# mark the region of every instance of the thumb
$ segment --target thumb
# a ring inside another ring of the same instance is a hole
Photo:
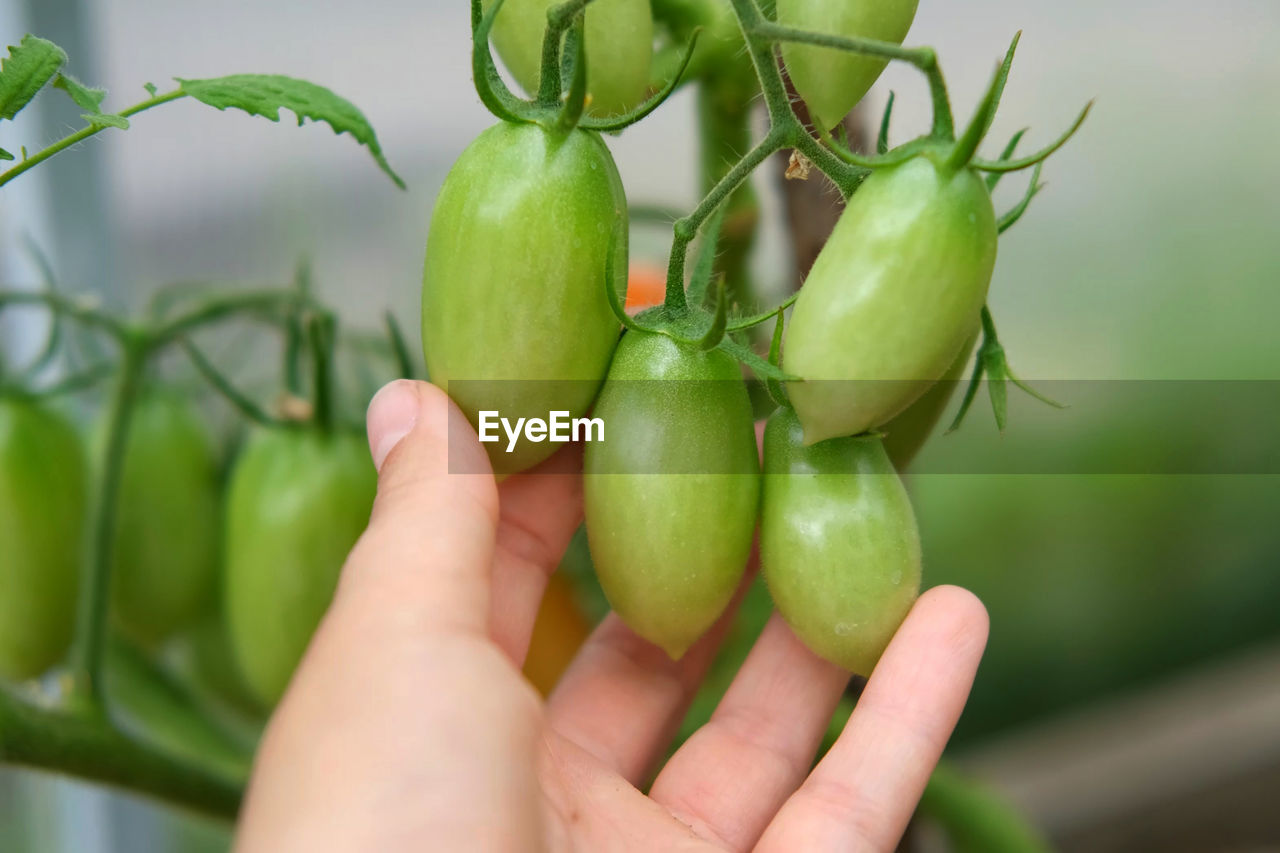
[[[429,631],[486,632],[488,622],[491,568],[498,515],[497,489],[486,456],[465,416],[441,390],[428,383],[400,379],[383,387],[370,402],[367,419],[370,448],[379,473],[377,493],[369,525],[347,560],[335,599],[335,612],[351,604],[375,602],[383,619],[397,614]]]

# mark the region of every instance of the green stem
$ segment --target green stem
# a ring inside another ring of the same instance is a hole
[[[71,713],[38,707],[0,688],[0,762],[50,769],[144,793],[213,816],[232,819],[238,810],[245,779],[177,758],[118,731],[102,713]]]
[[[755,10],[754,20],[745,30],[748,40],[763,39],[772,42],[783,41],[808,44],[839,49],[858,54],[890,60],[906,61],[925,73],[929,83],[934,112],[932,135],[941,139],[952,140],[954,136],[954,124],[945,82],[933,48],[907,48],[894,43],[865,38],[841,36],[786,27],[766,20]],[[752,0],[732,0],[736,9],[743,4],[751,4]]]
[[[149,350],[149,341],[140,335],[125,338],[117,385],[107,410],[107,438],[98,469],[101,473],[95,507],[91,558],[83,563],[77,603],[78,607],[74,638],[69,658],[72,682],[69,700],[71,707],[104,714],[103,689],[101,676],[108,616],[117,509],[129,423],[141,383]]]
[[[42,305],[57,313],[71,318],[83,324],[104,330],[118,340],[122,340],[128,333],[126,325],[97,306],[83,299],[74,299],[56,292],[44,291],[0,290],[0,309],[10,305]]]
[[[748,179],[755,168],[772,154],[781,148],[784,141],[780,134],[771,132],[735,164],[702,200],[692,213],[676,222],[673,228],[674,234],[672,248],[669,260],[665,306],[674,312],[681,312],[687,309],[684,287],[685,266],[688,247],[702,225],[726,198]]]
[[[26,171],[66,149],[106,129],[106,125],[90,125],[63,138],[24,160],[18,165],[0,174],[0,187]],[[150,98],[119,112],[119,116],[127,118],[156,106],[187,96],[186,92],[179,89]]]
[[[335,355],[335,320],[332,314],[325,312],[318,312],[313,315],[309,324],[309,336],[312,354],[314,406],[314,420],[321,430],[327,432],[333,429],[336,422],[333,364]]]
[[[568,0],[547,10],[547,26],[544,32],[539,87],[537,98],[538,102],[546,106],[555,106],[559,104],[563,86],[561,75],[561,46],[564,35],[576,16],[584,10],[589,0]]]
[[[717,77],[703,81],[698,88],[699,141],[703,192],[709,192],[726,176],[737,157],[750,146],[752,102],[749,92],[744,95],[736,81],[721,82]],[[715,271],[724,276],[730,300],[745,304],[754,299],[748,273],[748,257],[754,242],[759,216],[759,203],[751,183],[745,180],[727,199],[717,250]]]
[[[282,309],[289,309],[309,301],[309,297],[295,289],[271,289],[238,293],[211,299],[199,306],[155,328],[149,335],[156,345],[163,345],[185,336],[196,328],[240,314],[256,312],[272,312]]]

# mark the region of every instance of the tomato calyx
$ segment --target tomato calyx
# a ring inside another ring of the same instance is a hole
[[[1068,129],[1051,143],[1033,154],[1014,159],[1010,147],[999,159],[991,160],[978,157],[977,152],[992,124],[1004,90],[1021,35],[1020,31],[1014,36],[1003,60],[998,67],[972,118],[958,139],[935,119],[932,132],[892,149],[888,147],[888,131],[894,99],[891,94],[881,122],[876,155],[868,157],[855,153],[820,126],[815,128],[820,141],[845,163],[866,170],[890,168],[918,156],[926,156],[935,162],[944,174],[952,174],[966,168],[997,174],[1012,172],[1038,166],[1065,144],[1080,129],[1095,102],[1088,102]],[[1019,132],[1010,146],[1015,146],[1026,130]]]
[[[989,308],[984,306],[981,314],[983,337],[966,391],[956,415],[946,432],[951,433],[958,429],[975,399],[979,385],[984,375],[988,378],[988,393],[999,432],[1003,432],[1007,424],[1007,383],[1011,382],[1017,387],[1041,402],[1059,409],[1066,408],[1065,404],[1055,401],[1035,389],[1015,374],[1010,366],[1004,349],[999,341],[995,325]]]
[[[472,67],[476,90],[483,104],[496,117],[504,121],[537,124],[554,133],[566,133],[576,128],[610,133],[619,132],[644,118],[664,103],[680,83],[693,56],[701,29],[693,30],[671,77],[650,97],[625,114],[603,118],[584,116],[588,93],[585,47],[585,8],[593,0],[571,0],[548,9],[538,96],[532,99],[523,99],[512,93],[498,72],[490,45],[492,26],[503,5],[503,0],[495,0],[486,14],[481,0],[471,0],[471,17],[473,42]]]
[[[735,335],[781,314],[800,294],[795,292],[776,307],[755,315],[731,316],[724,275],[716,278],[714,301],[707,307],[707,294],[713,274],[714,262],[723,215],[722,211],[715,215],[707,226],[687,291],[679,284],[673,288],[669,277],[666,302],[641,311],[634,316],[628,315],[622,298],[614,286],[611,273],[619,237],[617,228],[612,236],[606,255],[604,286],[611,310],[625,330],[662,334],[686,346],[702,351],[720,349],[749,368],[762,379],[778,382],[798,379],[782,371],[778,365],[762,358]]]

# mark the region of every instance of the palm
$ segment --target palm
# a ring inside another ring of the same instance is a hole
[[[985,614],[974,596],[953,587],[924,594],[877,668],[841,738],[811,773],[813,758],[849,674],[809,653],[775,613],[711,719],[653,774],[714,654],[731,613],[677,663],[610,616],[594,631],[551,696],[543,702],[519,673],[545,584],[580,519],[580,480],[574,455],[560,453],[536,472],[511,478],[498,491],[489,477],[450,475],[440,446],[417,428],[383,464],[378,503],[368,532],[350,557],[336,598],[263,742],[239,839],[244,849],[585,849],[590,850],[893,849],[964,703],[986,637]],[[445,405],[430,389],[416,389],[422,406]],[[370,416],[371,441],[377,449],[375,415]]]

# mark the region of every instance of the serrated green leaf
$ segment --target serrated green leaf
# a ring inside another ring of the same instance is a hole
[[[405,188],[404,182],[391,168],[384,156],[374,131],[359,109],[327,88],[306,81],[279,75],[246,74],[199,80],[177,79],[185,93],[199,101],[220,110],[231,107],[275,121],[279,121],[279,109],[283,107],[295,113],[300,126],[306,118],[328,123],[336,134],[349,133],[361,144],[367,147],[378,165],[399,187]]]
[[[66,74],[59,74],[53,85],[67,92],[76,105],[82,109],[96,115],[101,113],[101,104],[105,96],[105,90],[101,89],[88,87]]]
[[[8,57],[0,61],[0,119],[13,119],[30,101],[58,72],[67,59],[65,52],[52,42],[26,34],[18,46],[9,46]]]
[[[13,154],[4,149],[0,148],[0,160],[10,161],[15,159]]]
[[[158,92],[158,87],[154,84],[149,82],[144,84],[143,88],[147,91],[150,96],[154,98]]]
[[[111,127],[126,130],[130,127],[130,123],[126,118],[113,114],[97,113],[95,114],[83,114],[81,117],[89,124],[96,127]]]

